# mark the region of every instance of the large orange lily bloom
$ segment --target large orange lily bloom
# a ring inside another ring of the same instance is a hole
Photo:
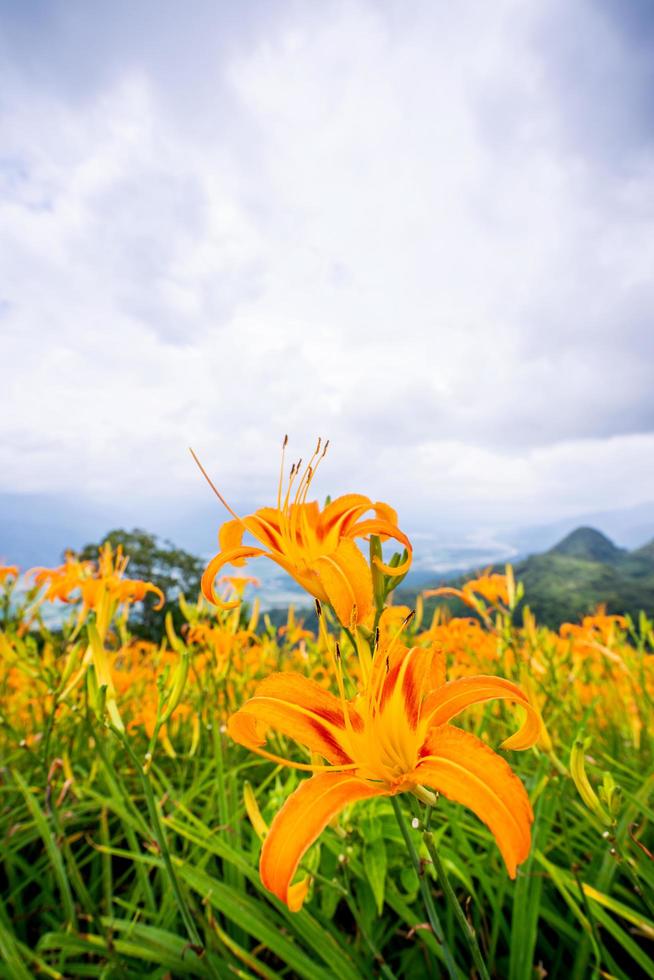
[[[533,746],[540,734],[540,718],[520,688],[503,678],[480,675],[439,683],[443,668],[435,649],[396,647],[387,652],[377,651],[364,692],[352,700],[337,697],[301,674],[275,673],[261,683],[253,696],[228,722],[231,738],[271,760],[314,772],[311,778],[301,783],[275,817],[261,851],[260,872],[264,885],[294,911],[302,906],[308,883],[290,884],[303,855],[333,817],[346,805],[364,799],[429,788],[471,809],[493,832],[511,878],[528,855],[533,814],[525,789],[506,761],[477,737],[450,724],[451,720],[468,706],[496,698],[517,702],[527,713],[522,728],[502,744],[504,748],[523,749]],[[281,732],[328,761],[324,766],[293,764],[265,750],[266,733],[271,729]]]
[[[228,603],[214,592],[214,580],[225,565],[243,566],[249,558],[266,557],[279,565],[312,596],[332,606],[340,622],[347,627],[364,622],[373,610],[372,570],[354,540],[377,535],[383,540],[391,538],[401,543],[408,552],[407,560],[392,568],[375,557],[375,564],[385,574],[396,577],[406,573],[411,565],[412,549],[410,541],[397,525],[397,513],[389,506],[358,494],[346,494],[329,503],[321,510],[317,501],[307,502],[306,498],[315,472],[327,449],[328,443],[321,449],[320,439],[315,452],[303,471],[300,462],[291,468],[286,495],[282,496],[284,465],[283,455],[276,507],[261,508],[251,515],[241,518],[235,514],[207,477],[212,487],[233,518],[222,525],[219,531],[219,553],[209,562],[202,579],[202,592],[208,600],[224,608],[238,606],[238,599]],[[243,535],[248,531],[263,547],[242,545]]]

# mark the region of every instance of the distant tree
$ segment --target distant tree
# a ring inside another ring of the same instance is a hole
[[[131,610],[129,622],[133,632],[144,638],[158,640],[163,635],[165,613],[170,609],[177,629],[181,624],[181,615],[176,601],[180,592],[193,601],[199,590],[201,577],[205,563],[199,558],[177,547],[168,540],[160,540],[156,536],[138,528],[131,531],[116,529],[106,534],[99,543],[85,545],[78,554],[82,560],[92,560],[97,558],[99,548],[108,542],[114,549],[121,545],[124,554],[130,557],[126,573],[128,577],[152,582],[163,591],[166,599],[164,608],[158,611],[153,608],[157,603],[156,597],[150,595],[141,603],[137,603]]]

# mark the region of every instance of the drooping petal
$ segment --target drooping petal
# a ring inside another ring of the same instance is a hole
[[[332,554],[323,556],[316,560],[315,566],[328,599],[341,623],[346,627],[363,622],[372,611],[372,579],[370,569],[363,555],[352,540],[344,538]]]
[[[258,547],[240,546],[219,553],[210,561],[202,576],[201,585],[202,592],[207,600],[224,609],[234,608],[240,604],[240,600],[234,600],[227,602],[219,597],[215,592],[213,587],[215,579],[219,571],[227,564],[244,563],[240,560],[265,555],[269,557],[268,553]]]
[[[444,796],[469,808],[487,825],[497,842],[511,878],[515,877],[517,866],[528,857],[531,840],[532,809],[524,787],[507,762],[473,734],[446,725],[431,731],[422,758],[414,772],[415,781],[441,792]]]
[[[432,726],[440,726],[449,721],[466,708],[472,705],[495,699],[510,700],[520,705],[527,712],[525,720],[520,730],[502,742],[502,747],[517,750],[527,749],[536,743],[541,733],[541,722],[537,711],[530,703],[524,692],[515,684],[503,678],[490,675],[477,675],[462,678],[446,683],[427,697],[424,704],[422,717]]]
[[[162,609],[164,605],[165,601],[165,597],[163,591],[159,588],[151,583],[147,583],[146,591],[151,592],[158,596],[159,600],[158,604],[153,608],[158,611]]]
[[[349,773],[322,773],[303,781],[287,800],[272,822],[270,831],[263,844],[260,861],[260,873],[263,884],[293,911],[298,911],[305,897],[306,889],[295,890],[290,883],[303,856],[331,819],[347,804],[387,793],[382,784],[375,786]]]
[[[147,593],[152,593],[158,596],[159,602],[154,608],[159,611],[165,603],[165,597],[161,589],[151,583],[140,580],[117,579],[114,584],[108,583],[109,590],[122,602],[133,601],[142,601]],[[93,606],[97,600],[92,597],[92,593],[84,589],[84,598],[88,606]],[[102,584],[102,580],[90,580],[83,585],[92,585],[96,587],[93,591],[97,594]]]
[[[395,526],[398,524],[398,518],[397,511],[388,504],[378,501],[373,505],[373,509],[377,518],[381,520],[386,521]]]
[[[383,538],[391,538],[404,545],[408,552],[408,559],[396,566],[390,566],[377,559],[375,564],[384,574],[395,576],[403,575],[409,570],[412,560],[412,545],[408,537],[396,526],[386,521],[375,519],[367,519],[354,524],[348,531],[348,536],[352,538],[361,537],[366,537],[372,534],[376,534]]]
[[[425,598],[449,596],[458,599],[477,612],[480,613],[480,605],[478,600],[474,593],[452,587],[444,587],[427,590],[422,593]]]
[[[313,680],[291,671],[272,675],[259,684],[255,694],[228,721],[228,732],[233,739],[249,748],[256,750],[264,744],[267,729],[271,728],[286,735],[334,764],[349,765],[352,761],[348,751],[348,730],[341,702],[336,697]],[[354,710],[350,709],[348,717],[349,727],[358,731],[362,726],[362,720]]]

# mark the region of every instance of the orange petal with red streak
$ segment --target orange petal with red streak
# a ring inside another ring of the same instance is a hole
[[[472,734],[447,725],[431,732],[424,750],[426,754],[413,772],[415,781],[438,791],[448,798],[469,808],[486,824],[495,838],[511,877],[515,878],[517,866],[529,855],[533,814],[529,799],[522,783],[505,760]]]
[[[272,675],[259,684],[255,693],[228,721],[228,732],[235,741],[255,750],[264,744],[266,730],[271,728],[286,735],[334,764],[348,764],[352,761],[347,750],[347,732],[341,702],[316,682],[297,673],[287,672]],[[362,720],[352,709],[349,716],[352,727],[358,730],[362,728]]]

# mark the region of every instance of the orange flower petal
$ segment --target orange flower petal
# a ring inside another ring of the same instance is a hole
[[[241,546],[243,535],[245,529],[243,523],[239,520],[229,520],[222,524],[219,530],[218,538],[219,544],[219,550],[222,552]],[[245,564],[242,559],[239,564]]]
[[[315,564],[319,577],[329,601],[341,623],[346,627],[365,621],[372,609],[372,576],[367,562],[355,543],[349,539],[343,539],[332,555],[319,557]]]
[[[438,791],[448,798],[469,808],[487,825],[497,842],[511,878],[515,878],[517,866],[528,857],[531,840],[532,809],[524,787],[507,762],[474,735],[447,725],[431,732],[425,748],[426,754],[413,772],[415,781]]]
[[[390,566],[377,559],[375,563],[384,574],[395,576],[403,575],[409,570],[412,560],[412,545],[408,537],[396,526],[386,521],[377,519],[368,519],[354,524],[347,533],[351,537],[366,537],[372,534],[376,534],[383,538],[391,538],[404,545],[408,552],[408,557],[406,561],[396,566]]]
[[[225,565],[239,563],[243,559],[265,555],[269,557],[268,553],[259,548],[244,546],[240,546],[221,552],[210,561],[202,576],[201,587],[203,595],[212,603],[224,609],[234,608],[240,604],[239,600],[226,602],[216,594],[213,587],[216,576]]]
[[[153,584],[140,580],[118,579],[113,587],[109,584],[110,591],[114,591],[119,601],[123,602],[136,601],[143,601],[147,593],[154,593],[159,597],[159,601],[154,608],[160,610],[166,601],[162,590]],[[102,580],[91,580],[83,584],[84,598],[88,605],[93,605],[97,600],[97,595],[101,590],[104,584]],[[90,590],[85,587],[91,586]]]
[[[344,534],[351,523],[356,520],[373,507],[372,501],[364,495],[351,493],[339,497],[329,503],[325,508],[320,518],[320,528],[323,538],[331,534],[338,538]]]
[[[307,896],[312,879],[311,875],[307,875],[295,884],[289,886],[287,892],[287,904],[290,910],[295,912],[300,910]]]
[[[397,525],[398,521],[398,517],[397,512],[394,508],[387,504],[382,502],[375,502],[373,509],[377,518],[381,520],[386,521],[393,525]]]
[[[282,529],[282,512],[275,507],[266,506],[259,509],[251,516],[255,516],[263,523],[267,525],[273,533],[280,534]]]
[[[335,764],[348,764],[352,761],[347,750],[347,732],[341,702],[316,682],[297,673],[285,672],[271,675],[259,684],[255,694],[228,721],[228,732],[235,741],[255,750],[264,744],[266,729],[271,728],[284,734]],[[360,730],[362,726],[361,718],[352,710],[349,717],[352,728]]]
[[[434,726],[443,725],[471,705],[494,699],[507,699],[515,702],[526,710],[527,716],[521,728],[502,743],[502,747],[517,750],[527,749],[536,743],[541,734],[541,722],[538,713],[530,703],[525,694],[517,685],[503,678],[488,675],[477,675],[457,679],[445,684],[426,698],[423,707],[422,717]]]
[[[412,731],[416,729],[420,718],[424,692],[431,674],[431,666],[433,655],[433,649],[414,647],[409,650],[399,646],[393,659],[389,659],[387,673],[383,680],[379,702],[379,710],[394,710],[397,720],[397,731],[408,724]],[[375,666],[378,672],[385,669],[382,657],[375,657]]]
[[[252,535],[273,552],[283,552],[283,544],[279,518],[279,512],[272,508],[264,508],[259,510],[254,514],[243,519],[243,524]]]
[[[160,588],[156,586],[151,583],[148,583],[148,588],[145,590],[153,593],[159,597],[159,602],[154,608],[155,610],[159,610],[163,608],[165,601],[165,597],[163,592]]]
[[[451,587],[443,587],[426,590],[421,594],[426,598],[445,596],[451,596],[460,600],[478,612],[479,606],[474,597],[466,593],[462,590]]]
[[[298,911],[307,892],[302,889],[294,891],[291,881],[303,856],[331,819],[347,804],[358,800],[386,794],[382,786],[377,787],[348,773],[322,773],[303,781],[287,800],[272,822],[270,831],[263,844],[260,861],[260,873],[263,884],[293,911]]]

